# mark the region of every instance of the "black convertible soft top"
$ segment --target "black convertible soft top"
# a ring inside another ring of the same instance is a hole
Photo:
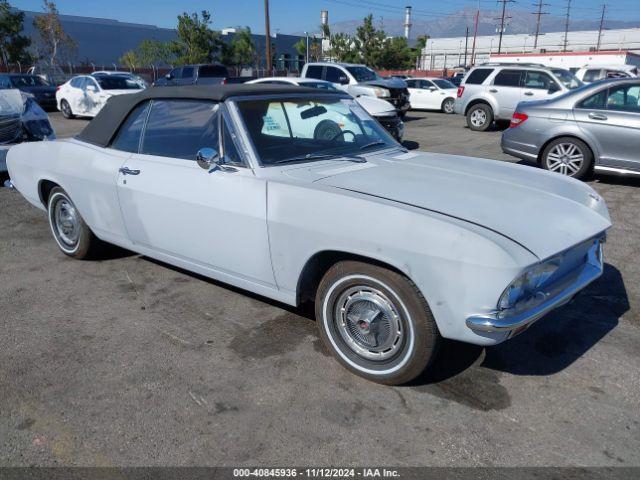
[[[332,90],[318,89],[286,85],[264,84],[234,84],[230,85],[203,85],[168,87],[151,87],[134,94],[125,94],[111,97],[95,118],[88,124],[76,138],[82,141],[99,146],[106,147],[130,112],[141,102],[152,99],[204,99],[216,101],[223,101],[230,97],[275,94],[280,94],[284,95],[301,93],[321,95],[343,93]]]

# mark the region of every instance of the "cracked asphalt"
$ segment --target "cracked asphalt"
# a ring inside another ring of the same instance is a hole
[[[329,357],[319,339],[309,311],[292,308],[116,248],[99,261],[75,261],[63,255],[54,245],[43,213],[27,204],[16,191],[0,189],[0,466],[54,465],[107,466],[155,465],[386,466],[640,466],[640,261],[640,181],[601,176],[590,182],[608,203],[614,223],[605,249],[606,265],[604,276],[581,293],[574,302],[552,313],[520,336],[504,344],[486,349],[447,341],[433,369],[411,385],[393,388],[372,384],[349,373]],[[499,132],[477,133],[464,128],[464,118],[436,113],[411,113],[406,123],[406,144],[411,148],[516,161],[499,152]],[[80,120],[68,121],[51,114],[59,137],[73,135],[87,122]]]

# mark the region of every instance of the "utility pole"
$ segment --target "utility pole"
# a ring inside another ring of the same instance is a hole
[[[534,40],[534,44],[533,49],[536,50],[538,43],[538,38],[540,34],[541,19],[542,15],[546,15],[550,13],[546,12],[543,12],[543,7],[551,5],[545,2],[544,4],[542,0],[539,0],[534,6],[538,7],[537,12],[533,12],[537,17],[536,24],[536,28]]]
[[[268,72],[268,76],[272,76],[272,68],[271,45],[270,29],[269,10],[269,0],[264,0],[265,28],[266,55],[266,67]]]
[[[570,12],[571,0],[567,0],[566,16],[565,23],[565,30],[564,34],[563,51],[565,52],[567,51],[568,41],[569,24],[570,18]]]
[[[473,43],[471,57],[471,66],[475,65],[475,58],[476,40],[477,36],[479,19],[480,11],[480,4],[478,0],[478,7],[475,18],[474,35],[473,39]]]
[[[464,66],[467,67],[467,57],[468,45],[469,27],[466,27],[465,43],[464,58]]]
[[[512,17],[506,17],[506,7],[507,3],[514,3],[516,0],[497,0],[502,3],[502,14],[500,19],[499,36],[498,54],[502,53],[501,52],[502,40],[505,27],[505,20]]]
[[[602,34],[603,33],[604,21],[606,9],[607,4],[603,4],[602,7],[602,11],[599,28],[597,44],[596,51],[600,50]]]

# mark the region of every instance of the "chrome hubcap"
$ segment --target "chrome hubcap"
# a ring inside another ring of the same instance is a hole
[[[451,113],[453,110],[454,106],[454,102],[450,101],[449,101],[445,103],[444,108],[445,112],[447,113]]]
[[[80,231],[77,211],[73,205],[66,199],[60,199],[55,205],[53,215],[54,222],[56,231],[60,240],[67,245],[72,247],[76,245],[78,241]]]
[[[350,349],[362,357],[372,360],[384,360],[393,356],[401,346],[404,333],[400,316],[391,301],[379,290],[366,286],[357,286],[348,289],[340,295],[337,301],[334,316],[335,325],[343,340]]]
[[[486,114],[483,110],[477,109],[478,110],[474,110],[471,114],[471,123],[475,126],[479,127],[485,124],[487,119],[487,115]]]
[[[564,175],[573,176],[579,171],[582,166],[584,160],[584,156],[579,148],[575,144],[569,143],[561,143],[552,148],[547,157],[547,165],[549,170],[560,173]]]

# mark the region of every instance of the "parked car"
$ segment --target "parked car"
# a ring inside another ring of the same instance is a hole
[[[96,116],[106,103],[109,98],[119,95],[135,93],[143,89],[140,83],[126,76],[116,75],[82,75],[73,78],[59,87],[56,93],[57,108],[61,111],[64,117],[70,119],[77,116],[92,117]]]
[[[35,75],[41,78],[50,85],[57,86],[61,85],[73,77],[73,74],[66,73],[58,66],[53,66],[47,61],[39,61],[36,65],[29,68],[26,73],[30,75]]]
[[[301,77],[319,79],[328,81],[356,98],[362,96],[372,96],[381,98],[390,102],[402,118],[410,107],[406,81],[398,78],[386,79],[379,76],[376,72],[365,65],[327,62],[305,63],[301,73]]]
[[[6,157],[8,149],[13,145],[24,142],[55,139],[55,133],[47,115],[31,95],[12,88],[13,89],[0,89],[0,173],[7,172]]]
[[[512,116],[518,103],[527,100],[537,100],[553,98],[583,85],[570,71],[557,68],[549,68],[536,64],[519,64],[489,63],[473,68],[463,80],[458,90],[454,107],[454,111],[465,115],[470,130],[485,131],[490,128],[495,120],[509,120]]]
[[[420,79],[412,79],[406,80],[410,97],[410,101],[411,109],[441,110],[442,112],[451,114],[454,113],[454,105],[457,92],[457,87],[446,79],[440,78],[422,78]]]
[[[56,87],[49,84],[38,76],[34,75],[10,73],[4,73],[0,75],[0,89],[14,88],[33,96],[34,100],[44,109],[54,109],[56,105],[56,101],[55,97]]]
[[[315,299],[317,325],[326,346],[343,365],[357,374],[380,383],[397,384],[412,380],[430,364],[442,337],[483,345],[495,345],[519,333],[553,309],[566,303],[603,272],[602,242],[611,223],[605,202],[590,186],[576,180],[519,165],[467,157],[406,151],[345,92],[274,85],[236,85],[211,87],[151,89],[110,99],[103,111],[73,140],[17,145],[8,152],[8,166],[13,185],[31,203],[46,212],[54,239],[63,253],[79,259],[90,257],[104,241],[294,306]],[[330,138],[321,133],[340,111],[339,133]],[[278,109],[287,114],[276,118],[268,113]],[[214,328],[229,328],[222,317]]]
[[[355,99],[357,103],[379,122],[396,140],[401,141],[404,133],[404,124],[397,114],[394,106],[388,102],[378,98],[366,96],[362,96]],[[291,77],[266,77],[246,82],[250,84],[294,85],[312,88],[316,88],[334,90],[338,90],[332,83],[321,80],[307,78]],[[336,116],[341,117],[339,111]]]
[[[640,78],[596,82],[551,100],[519,103],[509,129],[502,134],[502,147],[505,152],[520,158],[537,162],[542,168],[577,178],[585,178],[591,171],[624,174],[640,174]]]
[[[162,78],[160,78],[154,82],[154,86],[203,85],[231,84],[238,83],[243,83],[252,79],[255,77],[232,77],[229,72],[226,66],[218,63],[212,64],[203,64],[187,65],[173,69]]]
[[[447,78],[449,81],[457,87],[460,86],[461,83],[466,74],[467,73],[463,71],[461,72],[457,72],[455,73],[451,76]]]
[[[638,67],[634,65],[625,65],[588,65],[581,68],[575,72],[575,76],[584,83],[590,83],[609,78],[623,78],[638,77]]]

